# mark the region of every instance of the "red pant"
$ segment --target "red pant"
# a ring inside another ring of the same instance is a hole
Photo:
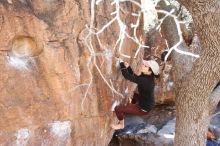
[[[119,120],[123,120],[126,113],[127,114],[131,114],[138,115],[142,116],[148,114],[148,112],[142,110],[140,106],[139,105],[139,95],[135,93],[133,98],[132,101],[133,104],[129,104],[125,106],[121,105],[115,107],[115,112],[118,119]]]

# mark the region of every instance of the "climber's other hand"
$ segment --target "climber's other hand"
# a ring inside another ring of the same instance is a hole
[[[126,68],[130,66],[129,65],[127,62],[124,62],[124,64]]]

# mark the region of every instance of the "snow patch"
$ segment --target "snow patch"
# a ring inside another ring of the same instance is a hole
[[[63,141],[67,140],[70,135],[71,131],[71,122],[69,121],[62,121],[64,122],[58,121],[54,121],[54,122],[49,124],[51,134]]]
[[[138,134],[143,133],[156,133],[157,132],[157,128],[153,125],[148,125],[150,126],[145,127],[145,129],[142,129],[137,132]]]
[[[16,146],[25,146],[27,143],[29,139],[30,135],[30,130],[25,128],[23,129],[21,129],[17,131],[16,136]]]
[[[7,59],[10,66],[11,66],[17,69],[22,70],[29,70],[31,66],[31,64],[35,64],[35,63],[34,59],[30,58],[23,57],[25,58],[21,58],[14,56],[9,56]]]
[[[176,119],[175,118],[172,120],[168,121],[168,122],[164,127],[163,125],[162,129],[159,130],[157,134],[166,138],[174,138],[175,128]]]
[[[166,138],[170,139],[174,139],[174,135],[172,134],[164,134],[163,136]]]

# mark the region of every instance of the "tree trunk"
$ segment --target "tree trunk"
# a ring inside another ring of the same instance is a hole
[[[219,48],[220,44],[219,40],[220,32],[218,28],[220,21],[218,5],[217,1],[206,1],[202,2],[196,1],[188,1],[180,0],[180,2],[186,6],[190,11],[193,16],[193,19],[195,24],[195,28],[200,38],[203,50],[201,57],[194,62],[193,67],[191,72],[182,76],[182,85],[178,86],[181,90],[176,91],[176,121],[175,144],[177,146],[205,146],[206,136],[208,126],[210,117],[209,112],[210,100],[209,96],[215,86],[220,78],[219,74],[220,68],[219,64],[220,62]],[[183,66],[176,66],[175,70],[179,70]],[[183,58],[178,58],[184,61],[187,61]],[[177,82],[181,83],[181,81],[177,81]]]
[[[176,121],[175,144],[177,146],[204,146],[206,139],[206,135],[210,118],[210,107],[212,107],[211,109],[216,106],[219,100],[216,95],[218,92],[217,90],[210,98],[210,94],[220,78],[219,73],[219,65],[220,61],[219,48],[220,43],[219,40],[219,36],[220,32],[218,28],[220,22],[219,11],[217,3],[213,3],[216,1],[209,1],[201,3],[194,1],[181,1],[191,12],[195,24],[195,28],[199,36],[202,45],[203,51],[200,58],[193,63],[191,57],[179,54],[174,51],[173,55],[173,59],[175,70],[175,75],[177,76],[175,81],[176,91]],[[178,42],[178,37],[176,29],[176,25],[171,17],[168,17],[164,22],[162,32],[163,36],[167,39],[169,46],[173,46],[174,44]],[[178,47],[178,49],[185,50],[187,51],[187,47],[183,41]]]
[[[213,68],[211,63],[214,63],[220,61],[218,58],[219,56],[212,60],[213,61],[209,60],[210,64],[203,59],[210,59],[210,57],[203,55],[198,61],[192,71],[183,83],[176,97],[176,126],[175,141],[175,145],[182,146],[186,145],[190,146],[201,145],[205,145],[206,135],[207,130],[209,122],[209,95],[213,89],[214,85],[219,78],[214,75],[216,74],[209,72]]]

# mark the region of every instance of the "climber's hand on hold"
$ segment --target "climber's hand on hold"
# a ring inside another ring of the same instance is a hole
[[[129,66],[130,65],[126,62],[124,62],[125,67],[128,68]]]
[[[120,63],[124,61],[120,58],[117,58],[116,64],[116,68],[120,69]]]
[[[121,63],[124,64],[124,65],[127,69],[129,66],[129,64],[128,63],[123,61],[121,58],[117,58],[116,65],[117,69],[119,65],[120,66]]]

